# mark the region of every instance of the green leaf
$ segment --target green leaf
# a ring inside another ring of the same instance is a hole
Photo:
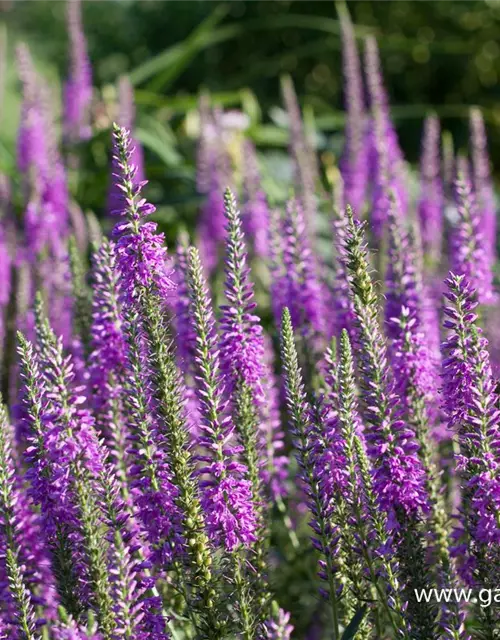
[[[198,108],[199,94],[193,95],[192,94],[175,96],[165,96],[152,92],[144,90],[136,90],[135,95],[136,104],[168,109],[174,112],[183,113]],[[232,106],[241,103],[242,99],[241,91],[227,91],[225,92],[216,92],[210,94],[211,103],[223,106]]]
[[[169,167],[177,167],[182,164],[183,159],[176,149],[176,140],[175,136],[168,126],[151,117],[142,117],[140,126],[136,129],[135,136],[139,142],[152,151]]]
[[[257,145],[276,147],[286,147],[289,143],[289,134],[288,130],[271,125],[261,125],[249,129],[248,134]]]
[[[238,36],[244,32],[244,24],[230,24],[215,30],[216,25],[224,18],[228,10],[227,6],[219,5],[185,40],[171,47],[139,66],[130,73],[130,80],[135,86],[153,78],[149,83],[148,88],[153,91],[165,90],[185,69],[199,52],[213,45]]]
[[[367,610],[367,606],[365,605],[358,609],[342,635],[341,640],[353,640],[365,616]]]

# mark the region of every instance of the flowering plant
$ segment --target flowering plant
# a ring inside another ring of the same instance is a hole
[[[290,78],[282,84],[289,123],[294,192],[288,202],[271,206],[254,144],[238,129],[241,157],[234,153],[224,114],[201,97],[197,187],[204,199],[195,238],[180,236],[176,250],[168,251],[146,193],[142,150],[135,138],[133,98],[129,82],[120,81],[120,122],[112,127],[112,157],[106,234],[94,219],[85,217],[72,200],[66,173],[74,171],[79,143],[92,135],[92,76],[78,3],[71,0],[68,17],[71,48],[69,77],[64,92],[63,150],[56,134],[52,115],[26,46],[17,50],[23,101],[18,139],[19,197],[25,210],[17,212],[3,175],[0,205],[0,348],[2,403],[0,407],[0,640],[186,640],[391,639],[454,640],[499,638],[500,607],[465,596],[473,590],[494,592],[500,572],[500,400],[495,375],[500,362],[495,304],[496,218],[481,112],[471,112],[471,160],[456,158],[453,177],[441,170],[439,122],[434,115],[425,120],[419,198],[413,198],[383,81],[376,40],[367,38],[363,66],[348,16],[342,13],[346,116],[345,145],[329,198]],[[331,252],[318,252],[317,223],[325,204],[331,213]],[[445,207],[455,207],[454,220],[445,217]]]

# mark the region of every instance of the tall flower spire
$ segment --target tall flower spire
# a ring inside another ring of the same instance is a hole
[[[201,256],[206,269],[211,273],[216,267],[225,236],[225,227],[223,193],[226,186],[232,182],[230,158],[225,145],[221,122],[210,108],[208,96],[203,95],[200,100],[200,135],[198,145],[197,168],[197,189],[205,197],[200,214],[200,218],[197,230],[197,240]]]
[[[425,567],[425,548],[420,524],[428,509],[428,497],[425,490],[425,473],[418,453],[419,447],[414,430],[404,421],[398,408],[399,399],[395,392],[388,365],[386,344],[378,323],[378,306],[377,295],[371,279],[362,225],[354,221],[352,213],[348,208],[348,229],[344,246],[346,267],[348,271],[356,318],[356,344],[359,355],[358,363],[363,403],[367,449],[374,468],[374,489],[380,505],[388,515],[398,541],[398,556],[401,563],[408,604],[408,617],[416,632],[434,637],[437,611],[433,604],[423,608],[415,599],[414,589],[429,587],[429,574]]]
[[[273,400],[265,393],[271,389],[266,374],[263,332],[259,317],[254,314],[253,287],[250,277],[241,218],[233,195],[228,188],[225,193],[225,214],[227,222],[225,296],[228,304],[222,306],[220,351],[221,369],[230,397],[235,428],[242,450],[242,458],[246,466],[252,489],[252,496],[258,522],[257,538],[255,543],[256,587],[259,591],[260,609],[266,609],[269,589],[265,575],[266,571],[265,548],[267,544],[264,523],[264,499],[262,481],[263,447],[263,422],[270,417],[270,412],[264,409],[264,404]]]
[[[451,237],[450,258],[453,272],[459,275],[464,275],[477,292],[479,301],[482,305],[494,302],[495,296],[492,285],[493,274],[487,252],[481,227],[481,223],[478,213],[476,199],[469,182],[464,176],[460,175],[455,184],[458,215],[458,220]]]
[[[408,237],[397,216],[391,213],[389,226],[390,242],[386,298],[386,318],[387,334],[390,338],[388,351],[390,356],[396,391],[401,399],[404,419],[414,432],[419,446],[419,456],[422,462],[425,476],[425,486],[430,507],[429,528],[433,544],[440,584],[453,584],[456,578],[450,557],[448,516],[442,494],[441,475],[432,454],[431,432],[439,416],[439,401],[437,395],[439,384],[438,376],[439,372],[437,359],[432,351],[432,346],[426,338],[425,316],[422,312],[421,287]],[[443,607],[447,623],[459,627],[461,618],[457,613],[456,604]]]
[[[234,586],[236,594],[236,606],[239,612],[239,625],[244,637],[251,639],[256,638],[258,620],[253,616],[255,593],[245,578],[244,551],[256,541],[258,521],[252,497],[252,482],[247,479],[250,470],[237,459],[243,448],[232,444],[235,427],[232,416],[227,413],[226,388],[220,369],[214,318],[198,252],[193,246],[188,252],[188,277],[192,322],[197,335],[197,393],[201,419],[199,444],[204,452],[203,458],[205,465],[200,471],[208,478],[201,483],[203,492],[202,501],[208,533],[216,545],[221,546],[229,556],[234,576]]]
[[[221,333],[221,369],[225,374],[227,382],[232,390],[241,383],[251,388],[257,400],[262,400],[263,357],[264,353],[262,330],[259,319],[253,312],[256,305],[253,299],[253,287],[249,277],[249,270],[240,214],[234,197],[229,188],[224,194],[225,214],[227,222],[225,296],[229,304],[222,306]]]
[[[38,640],[39,636],[37,632],[35,610],[33,598],[27,586],[25,575],[26,567],[22,566],[20,559],[20,552],[22,548],[19,537],[19,524],[17,516],[19,505],[15,485],[15,474],[11,450],[10,437],[10,429],[4,407],[0,405],[0,578],[6,579],[8,583],[8,594],[0,593],[0,597],[2,601],[2,608],[0,612],[0,629],[3,623],[5,630],[9,629],[9,637],[27,640]]]
[[[122,485],[122,489],[126,492],[127,460],[127,430],[124,401],[125,385],[127,374],[127,348],[124,332],[123,319],[119,302],[120,291],[119,274],[116,268],[115,246],[104,238],[100,248],[94,253],[92,275],[93,283],[92,316],[90,330],[90,344],[91,350],[89,360],[90,386],[92,390],[92,405],[96,421],[96,428],[99,434],[105,440]]]
[[[66,137],[73,142],[88,139],[91,135],[90,110],[92,98],[92,72],[87,50],[87,46],[82,24],[80,0],[68,0],[67,13],[68,30],[70,41],[70,64],[69,75],[65,85],[64,96],[64,128]]]
[[[127,75],[119,78],[118,89],[118,114],[117,118],[120,126],[131,132],[130,149],[130,164],[136,168],[134,179],[134,186],[136,187],[144,182],[144,164],[143,151],[142,147],[133,135],[135,127],[135,110],[133,88]],[[110,214],[117,213],[126,206],[124,200],[125,196],[114,178],[119,171],[115,155],[112,160],[112,170],[111,181],[108,194],[108,210]]]
[[[286,211],[278,231],[280,254],[277,258],[276,273],[272,283],[273,306],[275,314],[281,314],[284,306],[289,308],[294,326],[305,336],[313,339],[324,336],[325,331],[326,318],[323,305],[322,286],[319,277],[317,264],[311,248],[309,238],[306,232],[306,223],[301,205],[295,200],[291,200],[286,207]],[[279,324],[281,317],[277,316],[275,321]]]
[[[313,517],[310,525],[314,533],[313,544],[321,554],[322,574],[328,586],[327,594],[329,602],[333,627],[333,637],[338,640],[340,636],[339,630],[340,624],[339,593],[335,548],[336,542],[336,533],[331,523],[331,518],[334,507],[328,485],[322,480],[334,470],[325,464],[326,459],[318,460],[316,453],[317,445],[315,441],[316,429],[324,424],[319,424],[318,417],[321,421],[325,414],[320,408],[320,414],[313,417],[314,411],[307,398],[298,359],[294,338],[292,321],[290,311],[285,306],[281,323],[281,356],[284,371],[286,404],[289,422],[293,433],[296,452],[300,470],[300,476],[305,486],[308,499],[308,507]]]
[[[366,39],[365,48],[365,64],[373,127],[370,165],[370,170],[373,183],[373,199],[371,217],[373,232],[377,239],[381,239],[387,218],[389,207],[388,195],[391,188],[397,193],[403,215],[407,206],[407,195],[404,180],[403,158],[395,130],[390,118],[388,97],[383,84],[378,47],[374,37],[370,36]]]
[[[304,212],[305,227],[308,233],[312,233],[315,227],[315,220],[317,211],[316,192],[317,166],[315,152],[311,145],[306,133],[295,89],[291,77],[285,76],[282,80],[282,92],[289,121],[290,137],[289,146],[294,165],[294,182],[296,186],[298,200]]]
[[[340,166],[344,187],[344,200],[343,205],[349,204],[355,211],[362,211],[364,202],[368,176],[368,146],[366,142],[366,116],[363,81],[359,53],[357,47],[353,25],[348,12],[339,4],[341,26],[344,87],[346,116],[345,141]]]
[[[444,204],[443,188],[440,173],[440,124],[438,118],[434,115],[428,115],[425,121],[422,142],[422,147],[420,169],[420,188],[419,215],[422,232],[422,240],[424,248],[435,263],[439,259],[441,250],[443,224]]]
[[[219,357],[216,347],[216,339],[214,319],[202,270],[199,254],[195,248],[190,248],[188,255],[188,277],[192,323],[197,335],[197,370],[198,397],[202,422],[200,444],[207,452],[205,471],[209,478],[204,486],[202,503],[205,509],[207,526],[210,535],[216,543],[231,551],[240,544],[247,545],[253,541],[256,523],[254,510],[252,505],[250,484],[245,478],[246,468],[235,459],[241,448],[231,445],[234,429],[231,417],[225,414],[224,386],[221,377]]]
[[[136,184],[135,179],[137,168],[132,162],[133,149],[129,131],[115,124],[113,130],[115,149],[115,160],[118,171],[116,175],[117,185],[125,197],[122,209],[118,213],[125,219],[116,224],[113,233],[116,237],[117,266],[122,275],[122,285],[123,297],[126,304],[134,303],[144,289],[157,291],[160,296],[165,297],[175,288],[166,261],[166,249],[163,245],[164,236],[155,232],[157,228],[156,223],[144,220],[156,210],[154,206],[146,202],[141,193],[144,182]]]
[[[130,392],[126,394],[132,419],[131,430],[135,436],[137,461],[137,480],[144,488],[141,508],[145,517],[144,522],[158,549],[173,548],[164,542],[174,541],[174,550],[181,549],[185,552],[187,579],[192,581],[190,593],[186,592],[186,605],[194,609],[199,621],[201,634],[214,639],[220,639],[224,624],[220,618],[215,576],[211,571],[212,553],[205,531],[205,522],[194,474],[195,469],[190,450],[190,441],[183,401],[183,390],[164,316],[166,301],[175,287],[165,262],[166,255],[162,235],[155,234],[156,224],[144,221],[143,217],[154,209],[139,197],[142,185],[134,186],[135,169],[130,163],[130,139],[127,131],[115,125],[114,132],[120,173],[118,179],[125,196],[126,206],[122,214],[127,220],[117,224],[114,231],[117,236],[117,267],[121,276],[122,302],[129,353]],[[155,471],[154,456],[155,451],[161,451],[159,468]],[[157,480],[152,480],[151,471],[156,472]],[[150,491],[155,497],[154,501],[148,498]],[[156,516],[160,526],[155,525]]]
[[[24,220],[29,257],[32,262],[47,245],[55,256],[61,256],[63,245],[62,239],[66,236],[68,227],[67,194],[64,168],[61,161],[53,131],[51,111],[44,88],[34,69],[29,50],[25,45],[20,44],[16,51],[19,73],[22,85],[23,99],[17,145],[17,164],[22,175],[26,209]]]
[[[332,349],[327,350],[326,359],[329,369],[328,379],[329,400],[338,413],[337,437],[341,442],[342,456],[345,461],[345,485],[340,506],[335,514],[339,521],[339,535],[348,555],[348,572],[354,593],[362,600],[366,597],[367,581],[375,587],[380,604],[387,613],[391,625],[403,637],[407,637],[408,625],[404,614],[399,569],[386,516],[378,507],[373,490],[371,474],[372,468],[366,455],[362,421],[358,410],[355,368],[351,345],[347,330],[343,329],[340,335],[338,361]],[[384,575],[384,587],[380,589],[378,577]],[[374,545],[369,540],[377,541]]]
[[[472,156],[472,180],[477,199],[480,221],[480,226],[486,249],[486,253],[490,264],[495,263],[497,250],[496,251],[497,232],[496,217],[497,209],[491,175],[487,144],[485,125],[483,115],[479,109],[473,108],[470,113],[470,125]]]
[[[19,338],[19,352],[21,363],[21,375],[24,383],[23,404],[26,415],[28,447],[26,451],[26,458],[28,465],[27,478],[30,484],[29,492],[34,504],[40,506],[44,537],[56,563],[58,578],[58,592],[61,603],[67,611],[79,615],[82,609],[82,601],[86,601],[86,594],[77,571],[81,563],[81,549],[76,550],[75,546],[80,547],[80,538],[76,533],[78,526],[78,519],[70,499],[68,471],[66,466],[60,467],[64,452],[54,436],[54,426],[46,418],[46,404],[42,399],[47,397],[46,383],[42,376],[38,357],[34,352],[33,346],[20,333]],[[59,446],[59,455],[54,455],[55,444]]]
[[[422,486],[423,474],[417,454],[418,447],[413,433],[398,417],[396,407],[398,401],[387,368],[387,349],[378,324],[377,295],[371,279],[366,246],[364,242],[363,225],[353,220],[352,213],[348,208],[348,226],[344,248],[344,258],[349,277],[357,323],[356,340],[360,355],[359,362],[367,427],[365,432],[368,445],[368,451],[375,463],[375,488],[385,509],[389,512],[400,507],[408,514],[418,514],[425,507],[426,501]]]
[[[449,274],[446,282],[448,290],[445,294],[450,303],[445,309],[445,327],[450,331],[442,347],[445,358],[443,362],[443,407],[447,415],[449,427],[457,434],[459,446],[457,464],[461,480],[463,499],[461,519],[462,529],[457,531],[458,545],[457,551],[462,557],[462,575],[470,585],[492,584],[500,569],[497,551],[500,540],[500,416],[498,409],[498,399],[492,374],[486,340],[476,325],[476,294],[464,275]],[[477,613],[486,634],[491,634],[498,624],[495,614],[478,607]]]
[[[242,219],[245,232],[248,237],[251,241],[256,255],[262,258],[269,256],[269,244],[270,240],[269,235],[270,213],[266,195],[262,187],[256,151],[252,141],[244,141],[243,175],[244,202]]]
[[[74,367],[71,357],[64,356],[61,339],[57,340],[43,312],[39,297],[36,303],[37,324],[36,329],[39,362],[46,391],[45,413],[49,415],[51,423],[47,431],[46,445],[53,462],[54,473],[52,483],[64,485],[66,505],[59,504],[59,509],[69,508],[73,515],[73,534],[82,546],[78,550],[82,559],[79,566],[83,568],[83,586],[88,595],[89,603],[96,607],[99,626],[105,640],[111,640],[117,624],[113,614],[113,602],[108,554],[109,546],[103,544],[98,534],[100,523],[100,506],[97,496],[98,480],[105,468],[105,457],[94,429],[94,422],[88,410],[82,406],[86,399],[82,394],[84,388],[74,385]]]

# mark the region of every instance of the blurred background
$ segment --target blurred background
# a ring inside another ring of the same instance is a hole
[[[286,160],[287,133],[280,91],[280,76],[291,74],[309,127],[314,131],[318,150],[333,162],[341,149],[343,128],[340,29],[335,2],[309,0],[231,1],[102,1],[83,2],[83,19],[96,88],[94,111],[97,132],[80,150],[84,171],[75,187],[80,204],[99,213],[105,202],[107,166],[109,159],[109,124],[116,98],[116,81],[120,75],[128,73],[134,86],[137,109],[137,137],[145,147],[150,198],[159,205],[158,218],[167,222],[179,219],[178,212],[187,224],[196,214],[195,166],[196,109],[200,90],[210,90],[214,103],[246,112],[250,122],[249,134],[273,170]],[[500,4],[497,0],[448,2],[398,0],[393,2],[347,2],[360,44],[367,33],[377,34],[394,118],[403,148],[410,163],[418,160],[423,117],[433,109],[442,119],[443,128],[452,132],[457,149],[467,143],[469,105],[480,105],[487,123],[493,165],[500,149],[500,109],[498,82],[500,75]],[[30,46],[38,70],[49,80],[56,102],[68,67],[68,42],[64,1],[1,1],[0,6],[3,75],[0,150],[0,171],[15,174],[15,144],[20,98],[14,55],[15,44],[22,40]]]

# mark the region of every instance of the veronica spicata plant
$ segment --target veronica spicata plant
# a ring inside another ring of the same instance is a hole
[[[68,63],[61,118],[25,43],[15,46],[21,98],[14,171],[0,176],[0,640],[495,640],[499,629],[500,517],[500,336],[497,319],[495,194],[483,116],[477,108],[470,112],[470,158],[454,152],[451,136],[431,113],[423,124],[421,160],[415,170],[406,165],[391,110],[376,38],[370,34],[359,56],[359,30],[339,4],[346,121],[338,167],[325,139],[316,134],[312,106],[305,107],[291,77],[283,78],[283,120],[288,126],[288,168],[285,172],[261,142],[261,126],[251,114],[225,110],[205,91],[183,127],[179,111],[174,129],[196,137],[196,199],[164,209],[162,173],[150,163],[160,148],[148,133],[155,120],[154,105],[134,104],[134,76],[119,78],[115,91],[94,86],[101,76],[91,70],[96,33],[86,46],[84,2],[68,0]],[[99,171],[88,163],[102,162],[108,118],[112,117],[109,166]],[[190,183],[175,184],[177,172],[167,179],[176,194]],[[243,110],[255,101],[244,91]]]

